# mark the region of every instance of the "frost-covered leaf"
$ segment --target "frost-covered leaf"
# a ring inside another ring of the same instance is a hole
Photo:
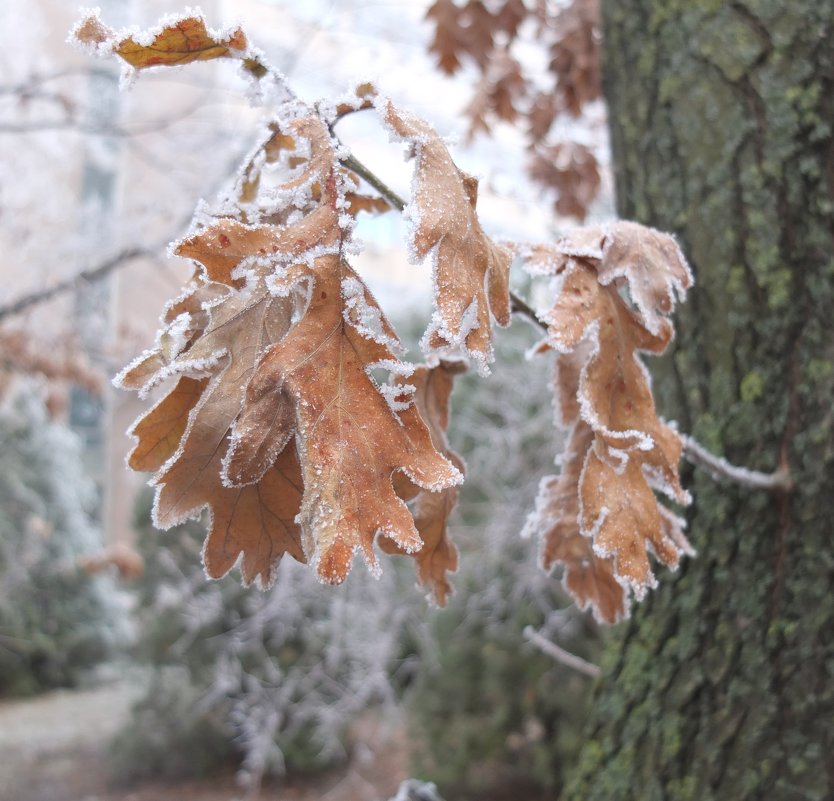
[[[373,108],[374,100],[378,94],[376,88],[372,83],[364,82],[356,87],[353,94],[354,96],[337,104],[335,110],[335,116],[337,120],[344,116],[358,111],[367,110]]]
[[[186,64],[192,62],[228,57],[240,58],[248,48],[246,37],[241,29],[219,33],[208,28],[202,15],[190,13],[163,23],[157,28],[142,32],[119,32],[101,22],[97,11],[87,14],[73,29],[70,35],[77,43],[102,55],[114,53],[135,69]]]
[[[427,351],[459,350],[474,359],[480,372],[487,373],[492,357],[492,318],[501,326],[509,325],[510,318],[509,281],[510,251],[490,240],[481,227],[476,214],[477,180],[457,169],[440,137],[427,123],[411,114],[398,112],[389,101],[384,106],[384,119],[397,137],[411,143],[416,164],[414,192],[407,211],[412,223],[412,246],[414,258],[420,260],[432,252],[434,260],[434,290],[435,312],[422,344]]]
[[[131,432],[139,439],[130,460],[141,469],[154,469],[181,432],[176,449],[152,479],[157,488],[154,509],[154,524],[167,529],[209,507],[211,514],[210,531],[203,554],[208,575],[218,577],[226,573],[243,553],[241,569],[245,584],[257,580],[266,587],[271,583],[278,561],[285,551],[301,561],[305,560],[294,518],[299,508],[301,480],[297,460],[291,446],[285,449],[284,459],[247,487],[229,487],[222,479],[222,461],[228,447],[232,424],[240,410],[244,389],[265,349],[284,335],[290,326],[291,305],[287,298],[274,298],[262,286],[246,294],[231,293],[209,308],[210,321],[204,333],[185,351],[162,370],[157,379],[176,374],[185,375],[162,401],[137,422]]]
[[[458,568],[458,551],[448,534],[448,519],[457,502],[459,489],[453,485],[438,492],[406,486],[398,490],[401,497],[412,498],[412,510],[416,527],[423,542],[422,548],[414,554],[420,582],[429,585],[439,606],[444,606],[452,587],[447,576]],[[418,366],[411,375],[401,380],[414,386],[414,401],[422,417],[427,423],[434,447],[454,464],[463,475],[465,471],[463,460],[450,447],[446,438],[449,421],[449,407],[454,377],[465,370],[463,362],[441,361],[436,367]],[[390,553],[406,553],[389,539],[382,539],[379,544],[383,550]]]
[[[566,494],[575,476],[576,459],[582,457],[575,514],[580,534],[591,539],[595,555],[613,560],[615,577],[639,598],[656,583],[648,559],[649,550],[666,566],[676,568],[681,553],[691,552],[679,521],[657,502],[655,490],[684,505],[690,500],[679,481],[678,467],[683,445],[677,433],[657,417],[648,374],[638,354],[663,352],[674,334],[668,316],[691,282],[691,274],[673,238],[632,223],[617,223],[608,227],[581,229],[548,248],[541,245],[524,252],[537,273],[557,275],[558,289],[553,307],[540,316],[549,328],[545,346],[557,350],[557,401],[562,423],[573,426],[570,455],[561,478],[548,484],[548,494]],[[544,551],[560,562],[571,549],[558,541],[571,528],[564,525],[549,532]],[[609,618],[601,603],[592,601],[601,617]]]
[[[137,438],[137,443],[129,455],[128,464],[133,470],[151,472],[158,470],[176,453],[180,442],[188,426],[188,418],[206,388],[209,379],[196,379],[183,376],[169,393],[136,422],[130,431]]]
[[[121,371],[113,380],[114,385],[120,388],[138,391],[140,397],[145,397],[155,383],[155,377],[194,342],[204,331],[209,322],[209,313],[205,307],[226,295],[229,289],[219,284],[207,283],[196,275],[180,296],[167,304],[161,319],[161,328],[157,334],[155,346],[143,353]]]
[[[613,623],[628,614],[628,598],[624,588],[614,575],[613,563],[610,558],[600,557],[594,553],[592,540],[581,532],[579,522],[579,488],[581,472],[594,438],[593,430],[583,420],[577,420],[566,445],[559,476],[547,476],[542,479],[536,500],[536,506],[525,527],[525,532],[539,535],[541,542],[540,559],[545,570],[549,570],[558,563],[564,566],[563,585],[581,609],[592,608],[595,617],[602,622]]]
[[[312,563],[321,578],[334,583],[345,579],[357,548],[375,569],[374,538],[380,533],[408,553],[420,550],[423,542],[408,507],[395,490],[409,498],[429,488],[437,493],[463,479],[455,464],[437,451],[413,398],[414,387],[397,381],[413,369],[397,358],[401,343],[364,284],[343,258],[351,227],[350,204],[373,207],[374,201],[353,196],[354,181],[338,162],[335,145],[324,121],[314,113],[276,123],[244,167],[231,201],[251,207],[260,222],[248,225],[227,203],[221,216],[205,220],[174,251],[200,264],[190,288],[167,308],[156,346],[121,373],[121,384],[146,393],[171,376],[180,378],[175,387],[133,426],[138,441],[130,462],[137,468],[157,469],[154,523],[166,528],[209,507],[212,527],[203,552],[208,575],[221,576],[240,559],[244,581],[270,585],[283,552]],[[270,213],[256,211],[261,193],[258,171],[270,158],[270,147],[278,155],[291,148],[296,154],[285,162],[287,180],[269,190]],[[388,369],[394,380],[378,386],[371,374],[376,368]],[[443,549],[442,532],[432,533],[431,552]],[[456,554],[446,545],[448,565]]]
[[[377,566],[372,544],[378,532],[409,553],[420,550],[422,542],[406,504],[396,496],[392,482],[394,471],[401,471],[420,487],[438,491],[461,481],[460,472],[434,449],[429,432],[413,402],[403,398],[403,390],[380,391],[368,371],[379,364],[398,374],[411,370],[393,352],[399,341],[358,277],[338,254],[318,257],[312,265],[294,264],[275,283],[276,291],[289,291],[298,284],[307,284],[310,301],[306,312],[283,340],[271,348],[260,363],[247,392],[247,404],[238,423],[230,463],[244,473],[260,460],[260,454],[293,433],[296,437],[304,480],[304,499],[298,519],[303,531],[305,551],[321,579],[336,584],[347,577],[355,550],[361,550],[370,567]],[[294,420],[273,420],[271,410],[279,398],[286,398],[295,408]],[[353,305],[341,302],[343,295],[361,299]]]

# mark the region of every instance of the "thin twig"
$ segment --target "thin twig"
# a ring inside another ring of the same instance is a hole
[[[723,458],[714,455],[692,437],[685,434],[681,436],[684,446],[684,456],[694,465],[705,468],[716,479],[724,479],[740,485],[752,488],[791,491],[794,487],[792,478],[786,469],[780,469],[772,473],[765,473],[733,465]]]
[[[0,307],[0,320],[20,313],[33,306],[37,305],[65,292],[77,289],[86,284],[99,280],[107,274],[138,258],[152,256],[153,252],[149,248],[139,247],[134,247],[123,250],[94,267],[84,270],[61,282],[51,287],[25,295],[12,302]]]
[[[407,779],[400,784],[396,796],[388,801],[444,801],[438,793],[436,785],[430,782],[425,782],[415,779]]]
[[[526,639],[547,655],[564,665],[592,678],[597,678],[602,673],[598,666],[583,659],[565,650],[533,628],[534,627],[527,625],[523,632]]]
[[[362,178],[380,194],[389,204],[400,212],[404,211],[406,204],[405,200],[398,195],[395,191],[391,189],[368,168],[353,155],[340,159],[340,163],[348,169],[354,172]]]

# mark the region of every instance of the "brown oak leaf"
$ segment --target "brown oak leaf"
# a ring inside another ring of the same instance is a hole
[[[680,520],[659,504],[653,491],[660,491],[683,505],[690,502],[677,473],[683,444],[675,431],[657,417],[648,374],[639,353],[663,353],[674,333],[668,315],[691,282],[691,274],[672,237],[632,223],[616,223],[608,227],[581,229],[550,247],[537,246],[525,252],[537,272],[559,276],[558,292],[553,307],[540,316],[549,329],[545,346],[557,350],[558,405],[563,421],[574,424],[570,460],[582,455],[576,515],[581,535],[591,538],[595,555],[613,560],[615,577],[640,598],[656,583],[648,559],[648,548],[665,565],[675,569],[682,553],[691,552]],[[549,485],[550,493],[567,492],[568,480]],[[577,412],[591,433],[578,431]],[[548,543],[552,553],[560,553],[553,539]]]
[[[249,47],[244,32],[239,28],[226,34],[221,34],[208,29],[202,16],[190,14],[165,24],[154,30],[124,36],[101,22],[97,12],[87,14],[73,29],[70,36],[81,45],[94,48],[99,52],[113,52],[133,68],[140,69],[156,66],[182,65],[192,62],[226,57],[241,58]]]
[[[598,194],[601,184],[601,178],[598,161],[592,149],[583,144],[574,142],[563,142],[548,146],[540,144],[533,147],[531,159],[528,164],[528,173],[539,185],[556,191],[555,211],[561,214],[582,220],[587,216],[591,204]]]
[[[556,563],[564,565],[563,584],[580,609],[592,608],[595,617],[602,622],[614,623],[628,614],[628,597],[623,585],[615,578],[613,560],[594,554],[592,539],[582,533],[579,523],[579,488],[582,469],[594,439],[593,430],[581,419],[576,421],[566,444],[559,476],[546,476],[541,480],[534,510],[525,527],[525,533],[538,535],[541,542],[540,560],[545,570],[551,570]]]
[[[138,441],[131,455],[131,465],[139,469],[159,469],[153,479],[156,490],[154,521],[159,528],[168,528],[208,507],[211,515],[210,530],[204,548],[204,563],[210,577],[220,577],[230,570],[242,555],[241,570],[244,583],[272,584],[280,557],[287,552],[300,561],[305,559],[295,518],[301,503],[301,474],[293,444],[288,444],[258,480],[244,487],[230,487],[222,481],[222,463],[229,444],[232,423],[239,412],[245,387],[266,347],[284,336],[290,325],[291,305],[287,299],[272,297],[260,283],[247,293],[230,292],[207,309],[209,320],[204,332],[185,350],[162,369],[159,378],[178,374],[182,376],[170,393],[138,420],[131,431]]]
[[[448,519],[457,502],[458,486],[447,487],[438,493],[412,486],[398,487],[399,497],[412,498],[412,511],[417,529],[423,542],[422,548],[414,554],[420,582],[431,587],[435,601],[440,606],[444,606],[452,589],[447,574],[455,572],[458,566],[458,552],[448,533]],[[436,367],[418,366],[411,375],[400,380],[415,386],[414,401],[422,417],[428,425],[434,447],[454,464],[463,475],[465,471],[464,460],[450,448],[446,437],[449,421],[450,398],[455,376],[466,370],[463,363],[441,360]],[[379,546],[388,553],[405,553],[390,540],[383,537]]]
[[[166,368],[204,332],[209,322],[209,314],[205,307],[228,294],[228,288],[219,284],[206,282],[197,274],[181,296],[166,304],[161,320],[162,326],[157,335],[155,346],[142,354],[125,367],[113,380],[114,385],[120,388],[137,391],[140,397],[145,397],[164,375]]]
[[[430,433],[413,402],[404,399],[402,387],[378,387],[367,371],[378,364],[398,373],[406,368],[394,355],[399,341],[359,278],[339,255],[327,255],[315,259],[313,265],[293,264],[274,284],[275,291],[289,291],[300,283],[308,286],[309,307],[283,340],[272,347],[261,361],[247,391],[247,403],[237,424],[228,462],[231,482],[256,473],[262,463],[261,454],[292,433],[296,435],[304,482],[304,498],[298,518],[303,533],[304,549],[321,580],[337,584],[347,577],[355,550],[361,550],[370,567],[378,565],[372,546],[378,532],[408,552],[418,551],[423,544],[407,506],[395,493],[391,478],[397,470],[421,487],[437,491],[460,482],[460,472],[433,448]],[[282,397],[294,405],[295,419],[274,421],[272,410]]]
[[[560,106],[576,117],[580,114],[584,105],[601,97],[600,44],[600,0],[572,0],[558,14],[553,24],[558,36],[550,48],[551,61],[548,69],[556,76],[556,95]]]
[[[416,160],[415,191],[407,212],[413,222],[412,241],[415,256],[420,260],[435,250],[434,298],[436,310],[422,343],[428,351],[460,350],[474,359],[479,371],[486,374],[492,358],[492,319],[504,327],[510,323],[509,277],[510,251],[492,241],[481,228],[475,209],[477,200],[477,180],[457,168],[438,134],[424,121],[410,114],[398,112],[390,102],[385,104],[384,119],[398,138],[411,142]]]

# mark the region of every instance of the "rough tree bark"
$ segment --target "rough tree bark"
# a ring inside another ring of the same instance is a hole
[[[768,472],[787,464],[795,483],[794,491],[770,492],[714,483],[700,471],[688,475],[697,500],[689,515],[691,535],[699,553],[623,626],[607,657],[582,757],[574,772],[567,797],[579,801],[599,799],[769,801],[834,798],[834,294],[834,2],[830,0],[604,0],[605,83],[610,110],[619,214],[676,233],[694,268],[697,285],[679,316],[678,344],[654,374],[661,410],[711,449],[740,464]]]

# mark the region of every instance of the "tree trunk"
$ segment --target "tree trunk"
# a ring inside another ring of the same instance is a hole
[[[594,702],[586,744],[566,796],[577,801],[712,799],[778,801],[834,798],[834,308],[834,2],[830,0],[602,0],[605,47],[604,79],[610,114],[620,216],[676,232],[696,274],[696,286],[679,315],[677,346],[653,368],[661,412],[732,462],[767,472],[787,465],[795,483],[794,491],[764,491],[716,483],[701,470],[686,472],[696,500],[689,513],[691,539],[699,552],[675,577],[661,576],[661,587],[615,635]]]

